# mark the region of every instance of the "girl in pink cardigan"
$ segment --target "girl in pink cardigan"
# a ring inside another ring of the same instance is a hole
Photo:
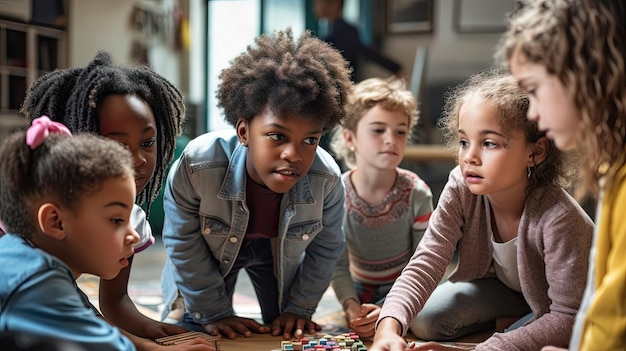
[[[441,125],[449,144],[457,146],[459,166],[453,169],[424,235],[414,255],[388,294],[379,317],[374,342],[370,350],[403,350],[407,343],[402,337],[410,329],[421,340],[452,340],[467,334],[494,329],[496,320],[503,318],[520,320],[505,332],[495,334],[477,346],[476,350],[538,350],[545,345],[567,345],[584,290],[593,223],[576,201],[562,188],[566,183],[569,168],[574,166],[534,124],[526,119],[529,102],[511,75],[500,70],[492,69],[473,76],[448,96]],[[459,263],[447,280],[439,285],[445,271],[456,251]],[[415,349],[441,350],[454,349],[435,343],[428,343]]]

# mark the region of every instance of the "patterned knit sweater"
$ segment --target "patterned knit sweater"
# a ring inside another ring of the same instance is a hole
[[[353,282],[375,285],[391,285],[408,262],[428,225],[428,220],[433,210],[432,194],[427,184],[414,173],[397,167],[397,176],[394,185],[382,202],[371,205],[358,196],[350,177],[353,171],[349,171],[343,174],[343,179],[346,190],[345,214],[343,224],[346,240],[346,247],[336,266],[332,282],[332,286],[341,305],[347,299],[352,298],[362,303],[376,301],[360,301],[354,286]]]

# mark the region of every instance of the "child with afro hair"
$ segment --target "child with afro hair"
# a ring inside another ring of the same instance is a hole
[[[178,323],[186,328],[234,338],[239,334],[249,338],[252,332],[280,335],[287,339],[307,331],[313,334],[321,328],[310,319],[329,284],[335,263],[345,246],[342,225],[344,209],[344,192],[339,168],[333,158],[318,145],[320,137],[338,124],[346,114],[346,101],[352,87],[348,65],[339,52],[307,32],[295,40],[291,29],[266,35],[261,35],[221,73],[217,97],[226,119],[235,129],[206,133],[191,141],[173,166],[166,182],[164,198],[165,217],[163,237],[168,257],[163,276],[163,286],[166,303],[165,316],[181,318]],[[250,277],[260,304],[264,326],[253,319],[236,316],[231,304],[238,273],[243,268]],[[170,313],[180,295],[185,307]]]

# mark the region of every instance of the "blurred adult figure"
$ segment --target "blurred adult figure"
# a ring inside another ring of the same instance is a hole
[[[323,40],[330,43],[342,53],[344,57],[350,64],[353,70],[352,74],[352,78],[356,83],[366,78],[360,70],[360,63],[364,61],[369,61],[374,62],[399,77],[402,75],[402,68],[400,64],[382,54],[377,48],[362,42],[358,29],[353,25],[345,21],[343,17],[344,0],[314,0],[314,12],[317,19],[324,19],[328,21],[328,30],[326,34],[321,36]]]

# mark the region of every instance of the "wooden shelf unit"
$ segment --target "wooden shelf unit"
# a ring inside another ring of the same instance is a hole
[[[4,19],[0,19],[0,141],[13,131],[26,126],[28,121],[18,112],[24,100],[27,88],[39,76],[58,68],[64,68],[66,64],[66,34],[65,30]]]

